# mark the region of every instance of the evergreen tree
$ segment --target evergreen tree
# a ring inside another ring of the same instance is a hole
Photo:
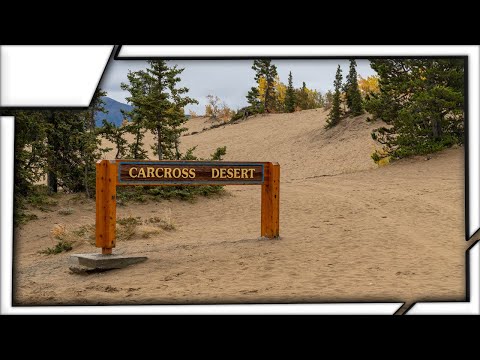
[[[46,124],[47,122],[46,131],[47,147],[48,151],[46,168],[47,172],[47,185],[49,193],[58,193],[58,178],[56,168],[57,157],[56,155],[60,148],[59,139],[60,133],[58,129],[58,115],[53,111],[49,111],[46,115]]]
[[[97,88],[95,92],[89,108],[83,113],[84,126],[83,133],[79,140],[80,152],[83,159],[84,177],[84,185],[85,193],[87,198],[94,196],[94,191],[96,184],[96,170],[95,163],[100,157],[101,153],[105,151],[105,149],[100,149],[101,141],[98,136],[99,132],[96,126],[95,119],[95,115],[108,113],[104,106],[106,102],[102,99],[108,94],[100,88]]]
[[[296,100],[297,105],[301,110],[305,110],[309,108],[308,105],[308,92],[305,81],[304,83],[303,81],[302,88],[299,89],[297,93]]]
[[[251,69],[255,70],[255,80],[259,83],[261,78],[265,78],[266,84],[265,93],[262,100],[263,109],[268,113],[273,110],[274,110],[276,97],[275,94],[275,79],[277,76],[277,70],[276,66],[272,64],[270,59],[259,59],[254,61],[254,63]]]
[[[372,137],[384,145],[382,153],[376,152],[372,157],[377,161],[383,157],[399,158],[416,154],[423,154],[439,150],[457,143],[463,143],[464,128],[464,59],[378,59],[371,61],[371,66],[379,76],[380,93],[371,94],[367,103],[367,110],[376,118],[380,118],[390,126],[377,129],[372,133]]]
[[[39,181],[45,173],[47,153],[47,145],[45,141],[46,137],[47,126],[45,112],[37,111],[17,111],[11,114],[15,117],[14,167],[15,167],[14,175],[15,199],[20,203],[19,198],[27,195],[31,190],[34,184]]]
[[[143,148],[144,144],[143,141],[145,134],[146,130],[142,120],[138,115],[132,113],[132,120],[128,122],[126,126],[126,130],[133,135],[133,142],[128,145],[128,153],[127,157],[133,159],[147,159],[147,151]]]
[[[135,159],[147,159],[147,152],[143,147],[144,145],[143,140],[145,135],[146,129],[141,112],[134,108],[130,111],[121,110],[121,113],[128,122],[126,126],[127,131],[134,136],[133,142],[128,145],[128,157]],[[146,83],[142,81],[140,74],[144,71],[140,71],[138,72],[130,72],[126,75],[130,83],[128,84],[121,83],[121,89],[130,91],[130,96],[125,99],[132,104],[141,102],[141,98],[147,93],[148,87]]]
[[[351,116],[358,116],[364,113],[361,94],[358,84],[358,80],[356,68],[356,61],[353,59],[351,59],[349,73],[346,78],[345,88],[346,100],[347,105]]]
[[[21,222],[25,200],[28,195],[32,194],[33,190],[34,184],[40,180],[45,173],[47,147],[45,142],[46,134],[46,130],[45,113],[40,111],[15,111],[4,114],[15,117],[14,165],[14,222],[16,227]]]
[[[328,116],[326,128],[330,128],[337,125],[340,120],[342,115],[341,104],[340,95],[341,97],[342,79],[342,71],[340,65],[338,65],[334,82],[334,92],[332,102],[332,107]]]
[[[249,111],[253,114],[258,113],[262,113],[264,112],[264,108],[262,103],[259,99],[259,91],[257,87],[252,87],[250,91],[248,92],[246,97],[247,101],[250,105],[249,107]]]
[[[98,147],[100,140],[97,138],[95,130],[90,130],[90,121],[87,115],[90,111],[50,111],[46,112],[46,131],[47,153],[46,165],[47,173],[47,180],[49,192],[58,192],[58,187],[62,187],[64,191],[80,192],[94,187],[93,180],[95,176],[95,162],[101,155]]]
[[[86,117],[86,128],[92,130],[96,129],[95,115],[99,113],[107,114],[108,112],[104,106],[106,104],[103,98],[108,94],[100,88],[97,88],[95,92],[89,108],[86,112],[85,119]]]
[[[291,113],[295,111],[295,91],[293,85],[292,73],[290,71],[288,79],[288,86],[286,91],[285,108],[286,112],[287,112]]]
[[[156,143],[152,148],[160,161],[165,158],[170,159],[177,158],[179,155],[178,147],[180,134],[186,129],[182,126],[187,120],[184,111],[184,107],[189,104],[198,104],[197,101],[184,95],[189,91],[187,87],[178,87],[178,84],[181,80],[178,75],[182,73],[184,69],[180,69],[176,65],[172,67],[168,67],[166,61],[162,60],[148,60],[149,68],[135,72],[129,72],[128,76],[129,84],[121,84],[122,89],[129,91],[130,95],[126,100],[133,105],[135,115],[142,119],[143,125],[154,134]]]
[[[127,153],[127,141],[125,138],[125,133],[130,129],[126,126],[117,126],[111,123],[104,119],[101,130],[101,134],[108,140],[114,144],[116,148],[116,152],[115,159],[121,159],[125,157]]]
[[[33,187],[43,176],[47,175],[47,188],[50,193],[58,192],[59,186],[65,191],[85,191],[87,196],[91,196],[95,187],[95,162],[100,158],[102,151],[99,147],[101,143],[96,129],[91,127],[95,112],[104,110],[102,104],[101,97],[106,94],[99,89],[95,93],[89,108],[83,111],[78,110],[36,111],[19,111],[14,113],[16,125],[15,138],[15,164],[16,168],[15,189],[16,200],[26,196],[33,191]]]

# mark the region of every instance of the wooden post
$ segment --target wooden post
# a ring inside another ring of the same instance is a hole
[[[115,162],[111,162],[107,160],[99,160],[96,164],[96,247],[102,248],[102,254],[112,254],[112,248],[115,247],[116,213],[116,196],[117,166]]]
[[[261,203],[261,236],[268,238],[279,238],[279,211],[280,169],[280,165],[277,163],[269,163],[265,165],[265,181],[262,186]]]

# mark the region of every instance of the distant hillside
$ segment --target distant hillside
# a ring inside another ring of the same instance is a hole
[[[103,97],[103,101],[107,104],[103,105],[108,112],[107,114],[99,112],[96,113],[95,117],[96,127],[102,126],[102,120],[105,119],[109,122],[114,124],[118,126],[122,124],[124,117],[120,110],[131,111],[133,107],[129,105],[122,103],[108,97]],[[191,115],[185,115],[186,118],[189,119]]]
[[[120,110],[131,111],[132,106],[122,103],[108,97],[103,97],[103,101],[106,103],[104,107],[109,112],[106,114],[99,112],[97,112],[95,116],[96,126],[102,126],[102,119],[106,119],[108,122],[113,123],[118,126],[121,125],[124,118]]]

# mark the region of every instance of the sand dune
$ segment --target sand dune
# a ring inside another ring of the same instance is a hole
[[[116,252],[148,255],[148,261],[130,268],[85,276],[70,274],[66,264],[69,253],[52,256],[38,255],[38,251],[55,243],[48,232],[55,223],[65,224],[68,229],[95,222],[95,204],[91,201],[78,202],[71,196],[62,196],[59,207],[73,207],[74,215],[62,216],[55,212],[36,212],[40,218],[19,229],[16,244],[16,302],[20,304],[223,303],[253,302],[388,301],[465,300],[465,250],[468,244],[464,239],[464,156],[462,148],[451,149],[431,156],[406,159],[378,169],[370,158],[375,146],[369,132],[379,123],[368,124],[363,117],[345,120],[339,127],[328,131],[324,129],[326,113],[322,110],[310,110],[292,114],[276,114],[251,118],[240,123],[182,137],[182,150],[197,145],[196,155],[207,157],[219,146],[228,146],[225,160],[278,161],[281,166],[280,240],[258,240],[260,225],[260,188],[231,186],[226,196],[199,200],[193,203],[174,201],[129,205],[118,208],[117,217],[140,216],[145,219],[170,209],[178,229],[146,239],[139,237],[117,243]],[[189,122],[189,132],[202,130],[209,121],[201,118]],[[99,251],[87,243],[76,244],[75,252],[94,252]]]

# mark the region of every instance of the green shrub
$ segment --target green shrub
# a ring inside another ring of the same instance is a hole
[[[40,253],[48,255],[57,254],[61,253],[65,251],[66,252],[71,251],[73,247],[72,242],[61,240],[59,240],[56,245],[52,248],[48,248],[44,250],[40,251]]]

